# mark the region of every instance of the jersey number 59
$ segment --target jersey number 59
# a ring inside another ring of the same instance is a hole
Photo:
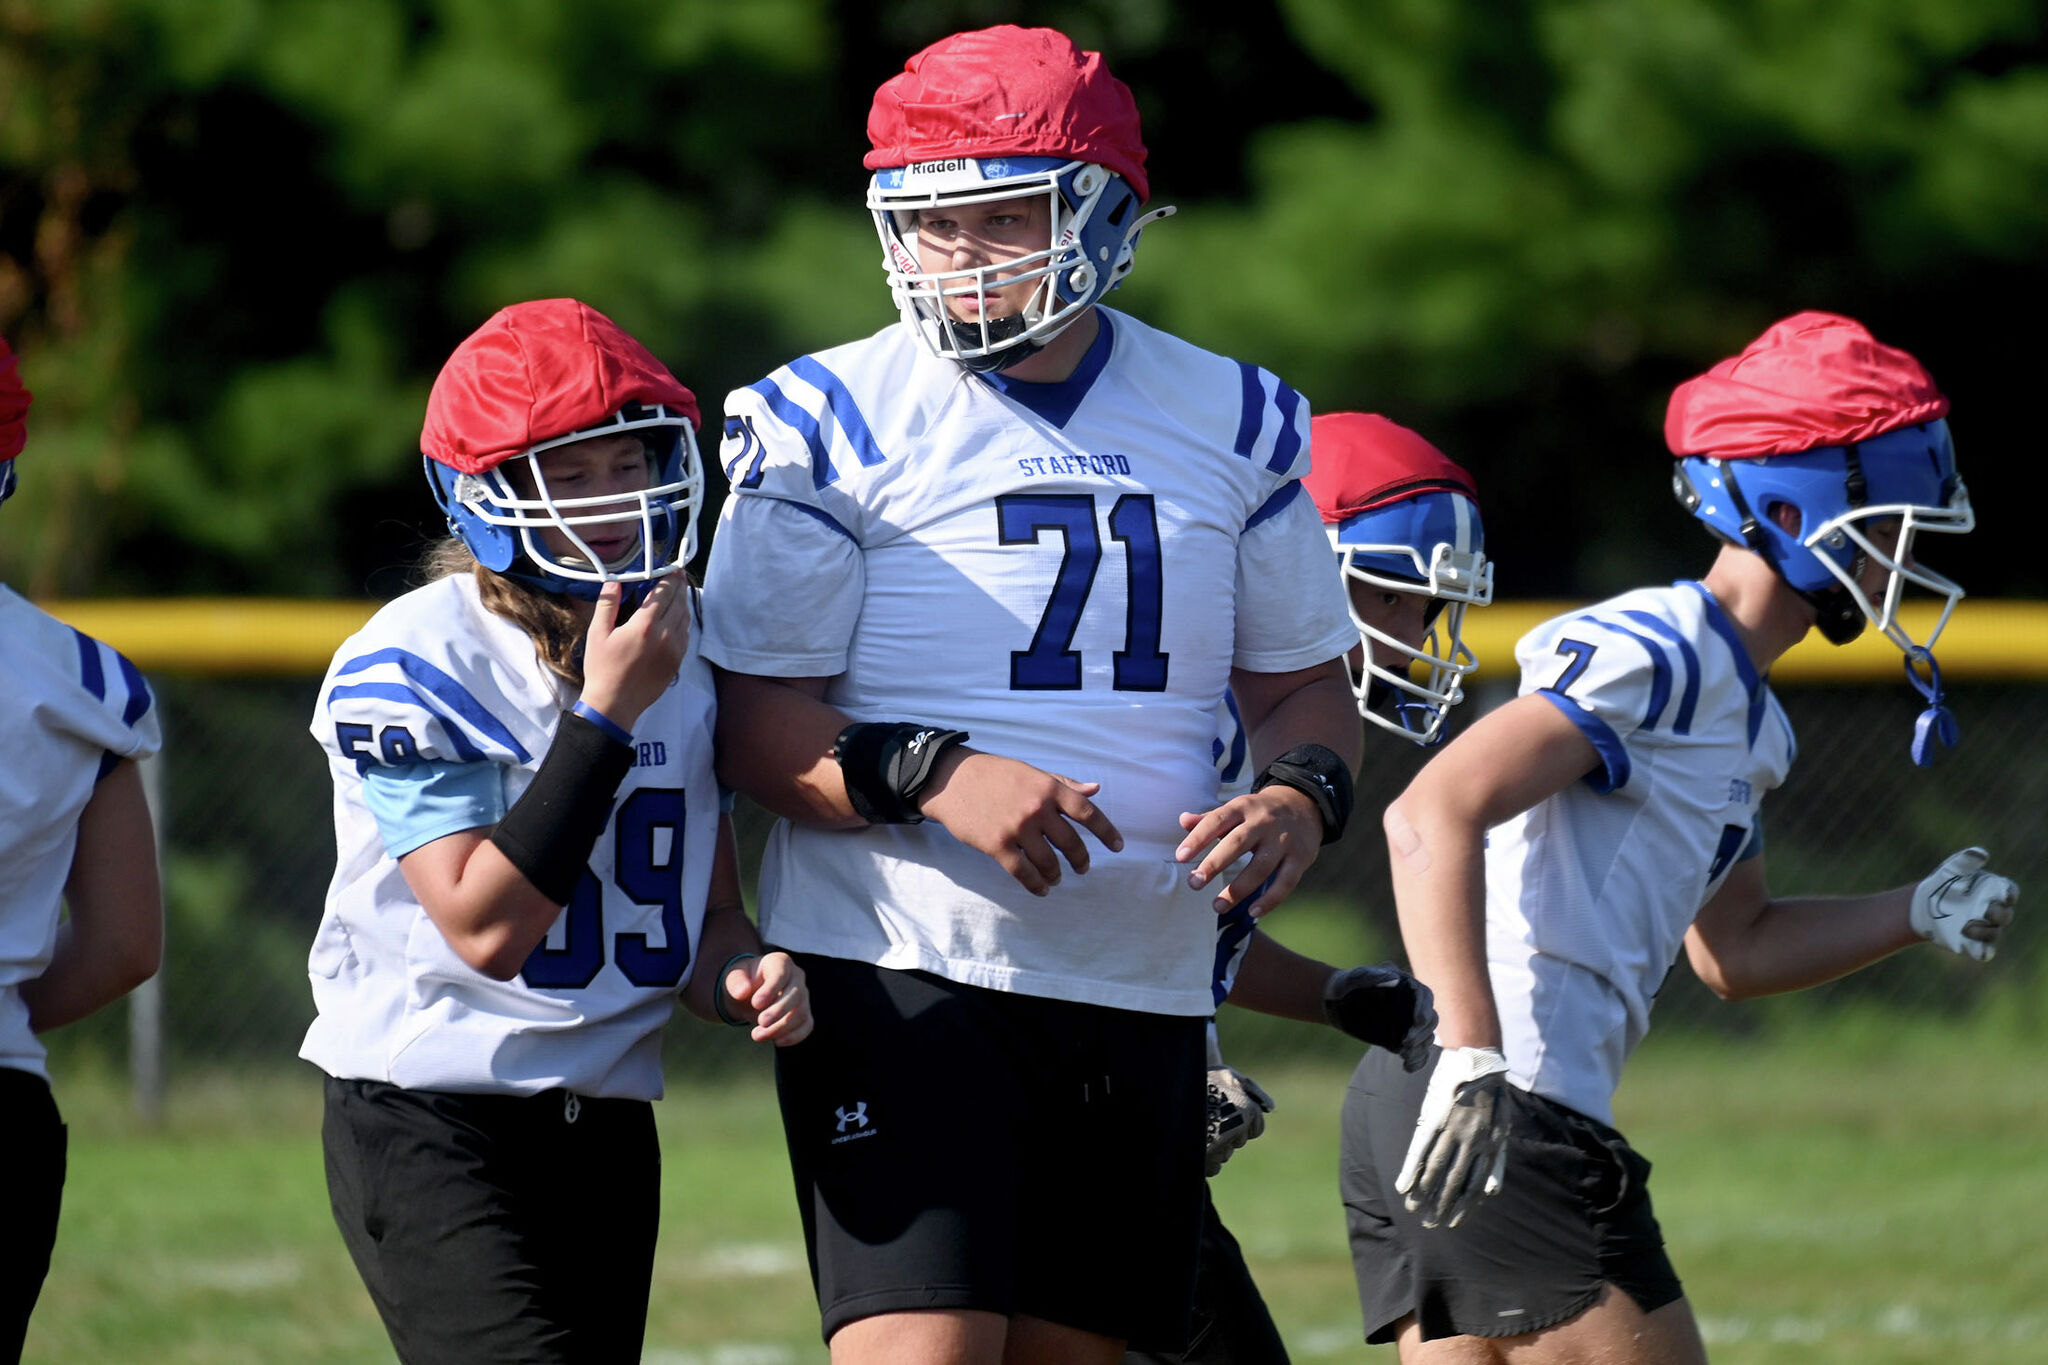
[[[660,905],[663,948],[649,947],[649,934],[621,932],[612,935],[612,957],[620,970],[635,986],[673,988],[685,973],[692,955],[682,904],[682,857],[686,810],[683,789],[646,787],[635,790],[620,803],[612,818],[613,882],[627,900],[643,906]],[[604,889],[595,875],[586,868],[564,913],[564,944],[552,949],[545,939],[533,949],[519,973],[528,986],[541,989],[577,990],[588,986],[603,967],[605,954]]]

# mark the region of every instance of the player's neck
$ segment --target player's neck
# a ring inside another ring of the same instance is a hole
[[[1703,582],[1723,608],[1759,674],[1766,671],[1813,628],[1814,609],[1789,588],[1758,554],[1738,547],[1724,545]]]
[[[1070,377],[1085,358],[1097,334],[1100,324],[1096,309],[1091,305],[1082,315],[1030,357],[1000,371],[1005,377],[1029,383],[1058,383]]]

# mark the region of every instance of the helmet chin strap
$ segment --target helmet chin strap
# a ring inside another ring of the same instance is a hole
[[[1911,752],[1914,763],[1922,767],[1931,767],[1941,752],[1936,746],[1953,749],[1959,741],[1959,725],[1952,712],[1948,709],[1940,669],[1931,652],[1922,646],[1914,645],[1906,653],[1904,664],[1908,680],[1929,704],[1917,718]],[[1926,678],[1921,677],[1920,665],[1926,669]]]
[[[986,350],[1020,335],[1028,325],[1022,312],[984,322],[963,322],[948,316],[943,323],[959,351],[982,350],[982,354],[967,356],[963,354],[955,357],[956,362],[973,374],[989,373],[1006,369],[1038,353],[1044,343],[1035,340],[1000,350]]]
[[[1436,716],[1431,706],[1389,685],[1375,676],[1368,681],[1365,704],[1367,709],[1375,714],[1393,719],[1412,736],[1426,733]],[[1440,728],[1434,737],[1427,742],[1429,747],[1441,744],[1447,731]]]

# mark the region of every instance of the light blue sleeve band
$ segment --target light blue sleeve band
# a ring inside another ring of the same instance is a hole
[[[570,707],[571,713],[590,721],[608,736],[630,747],[634,742],[631,733],[617,724],[601,712],[580,699]]]
[[[364,772],[362,782],[364,801],[377,823],[387,851],[395,859],[441,837],[465,830],[495,826],[506,811],[500,764],[488,762],[446,762],[428,761],[400,766],[372,765]]]

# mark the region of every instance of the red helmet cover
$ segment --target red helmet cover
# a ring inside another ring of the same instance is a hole
[[[481,473],[539,443],[603,424],[629,403],[661,404],[685,412],[694,427],[701,425],[697,399],[646,348],[603,314],[574,299],[552,299],[515,304],[499,311],[458,346],[442,368],[431,390],[421,440],[423,454],[462,473]]]
[[[33,396],[21,381],[16,358],[4,337],[0,337],[0,461],[11,460],[23,450],[26,437],[25,418]]]
[[[1677,387],[1666,410],[1665,437],[1672,455],[1735,459],[1787,454],[1861,441],[1894,429],[1946,416],[1950,406],[1926,370],[1907,352],[1880,343],[1857,321],[1827,312],[1803,311],[1775,323],[1740,353]]]
[[[1477,488],[1470,474],[1419,434],[1376,413],[1340,412],[1311,417],[1311,470],[1302,479],[1326,524],[1336,525],[1361,512],[1429,490],[1457,491],[1477,503]]]
[[[1102,165],[1124,179],[1142,202],[1150,196],[1139,117],[1130,89],[1111,75],[1100,53],[1084,52],[1057,30],[1003,25],[944,38],[909,58],[904,70],[877,89],[867,124],[873,150],[863,159],[866,169],[875,170],[956,158],[1052,156]]]

